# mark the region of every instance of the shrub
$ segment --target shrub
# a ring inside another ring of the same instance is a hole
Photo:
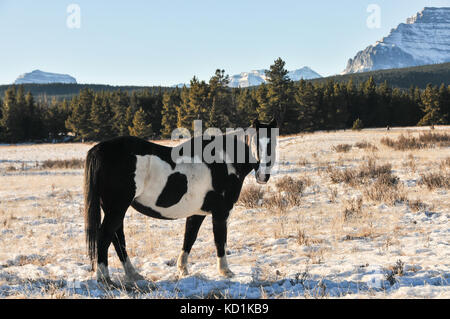
[[[360,120],[359,118],[355,120],[352,127],[352,130],[355,130],[359,131],[363,129],[364,127],[362,120]]]
[[[250,185],[248,186],[247,186],[241,191],[240,196],[238,200],[238,204],[243,206],[247,208],[255,208],[261,205],[261,201],[263,200],[263,192],[261,186]]]
[[[341,153],[346,153],[350,151],[352,147],[352,145],[348,144],[338,144],[340,145],[333,146],[333,150],[335,150],[335,151],[340,153],[343,152]]]
[[[375,151],[379,149],[374,145],[368,142],[364,141],[360,142],[356,142],[354,146],[361,149],[366,149],[373,150]]]
[[[362,198],[357,198],[359,199],[354,199],[346,201],[343,213],[344,221],[348,221],[355,218],[360,217],[361,217],[362,213],[362,208],[363,202]]]
[[[445,188],[449,189],[450,187],[450,174],[446,173],[429,173],[427,174],[422,174],[421,176],[421,180],[419,181],[419,185],[425,185],[429,188],[428,189],[432,190],[436,188]]]
[[[295,179],[289,176],[285,176],[276,182],[277,189],[281,192],[284,192],[284,196],[287,201],[289,205],[295,206],[300,204],[300,200],[306,186],[304,181],[300,179]]]
[[[392,205],[398,202],[403,202],[407,201],[406,196],[402,188],[399,187],[398,182],[398,178],[386,175],[383,175],[378,178],[372,184],[365,188],[363,192],[366,197],[370,200],[377,202],[384,202]]]
[[[366,184],[370,178],[379,178],[380,176],[387,175],[383,178],[393,178],[391,171],[391,164],[387,164],[379,166],[376,163],[372,158],[368,160],[367,164],[363,164],[357,169],[346,169],[342,170],[336,169],[329,167],[328,170],[332,183],[339,183],[344,182],[344,183],[354,187],[354,186]]]
[[[79,169],[84,168],[84,162],[86,162],[82,159],[78,159],[72,158],[74,159],[64,160],[47,160],[42,163],[41,167],[44,169]]]
[[[436,147],[445,147],[450,146],[450,135],[445,133],[441,134],[428,132],[420,135],[417,137],[400,135],[397,140],[392,139],[385,137],[381,139],[381,143],[396,150],[420,149]]]

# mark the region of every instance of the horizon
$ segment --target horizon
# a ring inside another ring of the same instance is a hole
[[[426,7],[450,7],[450,1],[393,1],[381,0],[376,3],[380,11],[380,23],[373,28],[367,21],[371,14],[372,1],[366,1],[356,4],[348,0],[338,3],[323,0],[315,3],[300,3],[287,0],[275,5],[269,1],[248,1],[244,3],[221,3],[202,1],[187,3],[178,0],[163,4],[138,1],[132,4],[78,1],[71,7],[72,2],[66,1],[56,4],[46,1],[37,3],[27,0],[19,4],[15,1],[0,1],[0,32],[4,50],[0,50],[0,85],[13,84],[19,75],[37,70],[53,73],[70,75],[76,79],[78,84],[99,84],[115,86],[172,86],[182,83],[188,83],[193,76],[206,81],[213,75],[216,69],[223,69],[230,76],[254,70],[268,69],[276,58],[281,57],[286,63],[286,68],[290,72],[307,66],[324,77],[336,75],[344,70],[348,60],[361,50],[388,35],[390,30]]]

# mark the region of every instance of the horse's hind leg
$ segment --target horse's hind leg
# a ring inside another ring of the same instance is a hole
[[[178,270],[180,276],[184,276],[188,275],[187,264],[188,256],[195,241],[197,237],[199,229],[205,217],[201,215],[193,215],[195,216],[188,217],[186,221],[184,241],[182,250],[178,258],[177,265]]]
[[[112,241],[118,256],[123,266],[125,273],[127,282],[132,282],[146,279],[140,275],[135,269],[132,264],[127,254],[126,247],[124,232],[123,227],[123,221],[121,225],[114,235]]]
[[[104,208],[105,215],[99,230],[97,241],[98,256],[97,259],[97,281],[110,285],[114,284],[113,283],[110,278],[108,268],[108,250],[110,245],[114,238],[117,231],[123,224],[123,219],[126,213],[126,209],[116,210],[118,209],[112,210]]]

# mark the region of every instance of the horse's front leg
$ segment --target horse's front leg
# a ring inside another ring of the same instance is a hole
[[[212,218],[214,238],[217,252],[217,264],[218,270],[221,275],[229,278],[234,276],[234,273],[229,269],[226,258],[226,251],[225,253],[227,238],[227,220],[229,215],[229,211],[221,211],[219,212],[213,212]]]
[[[187,218],[185,228],[185,232],[184,239],[183,248],[178,258],[177,263],[178,272],[181,277],[188,275],[187,264],[189,254],[193,245],[196,240],[200,227],[205,217],[206,216],[200,215],[195,215]]]

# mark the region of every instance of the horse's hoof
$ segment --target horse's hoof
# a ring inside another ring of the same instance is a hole
[[[143,281],[147,280],[143,276],[136,272],[137,273],[129,274],[131,275],[126,275],[125,279],[127,283],[133,283],[139,281]]]
[[[230,278],[234,277],[235,274],[229,269],[221,269],[219,272],[221,276],[228,278]]]
[[[181,278],[185,277],[189,275],[189,273],[187,269],[187,267],[181,267],[179,268],[178,269],[178,277]]]
[[[98,277],[97,282],[98,283],[102,285],[106,288],[111,290],[112,289],[118,289],[119,287],[119,285],[114,282],[108,277],[103,277],[99,279]]]

